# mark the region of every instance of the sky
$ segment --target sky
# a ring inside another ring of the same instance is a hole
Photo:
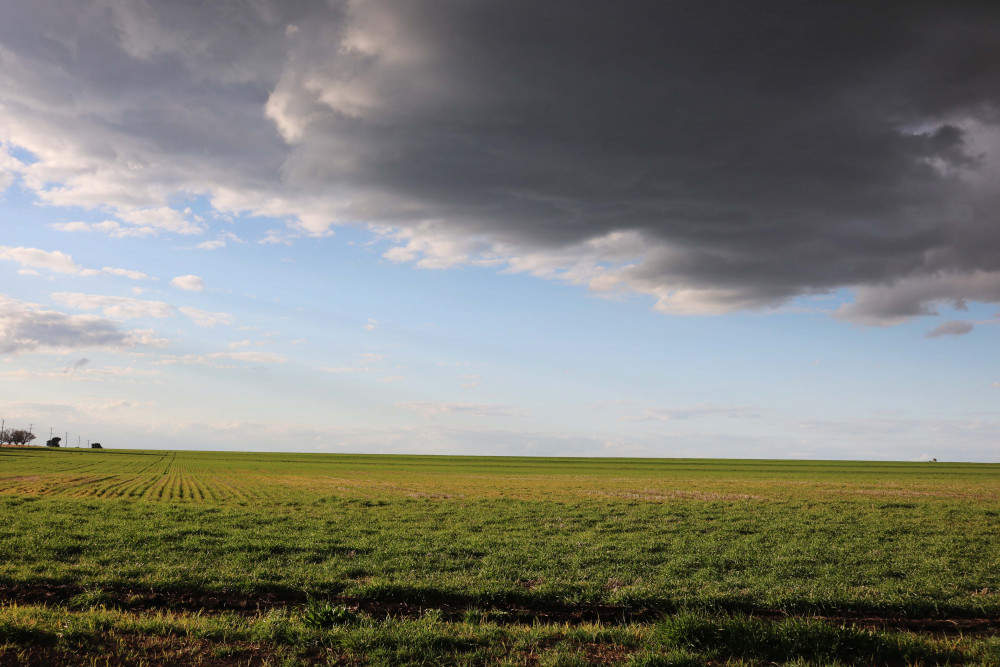
[[[1000,310],[1000,8],[986,3],[894,2],[543,2],[519,0],[250,0],[239,2],[112,0],[0,0],[0,418],[13,427],[104,447],[443,454],[1000,461],[1000,370],[996,343]]]

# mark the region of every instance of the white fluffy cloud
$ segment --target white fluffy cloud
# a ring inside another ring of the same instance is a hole
[[[191,319],[194,324],[201,327],[211,327],[232,324],[236,319],[229,313],[207,311],[191,307],[176,307],[163,301],[139,299],[128,297],[63,292],[51,293],[51,298],[60,303],[79,310],[98,310],[108,317],[121,320],[146,318],[161,319],[170,317],[179,312]]]
[[[35,248],[0,246],[0,259],[16,262],[25,267],[30,267],[34,269],[43,269],[57,273],[68,274],[92,277],[103,274],[123,277],[133,280],[142,280],[150,278],[147,274],[138,271],[112,267],[104,267],[100,270],[84,268],[77,264],[70,255],[57,251],[46,251]]]
[[[203,228],[189,221],[186,216],[186,212],[178,211],[167,206],[143,208],[133,208],[124,210],[119,213],[119,218],[136,229],[143,230],[165,231],[185,235],[195,235],[203,233]]]
[[[245,243],[245,241],[237,235],[230,232],[223,232],[215,239],[199,243],[194,247],[204,250],[216,250],[227,246],[228,242]]]
[[[106,274],[124,277],[134,280],[140,280],[149,279],[148,275],[140,271],[130,270],[120,268],[104,267],[101,271]]]
[[[116,238],[155,236],[163,232],[187,235],[203,234],[204,230],[201,226],[188,220],[189,211],[181,212],[166,206],[138,208],[118,207],[117,212],[119,220],[106,220],[96,223],[90,223],[78,221],[63,223],[54,223],[50,226],[58,231],[71,232],[94,232],[105,233]]]
[[[13,183],[16,176],[23,167],[22,163],[8,153],[5,146],[0,145],[0,192],[4,191]]]
[[[174,312],[173,306],[161,301],[142,300],[127,297],[111,296],[64,292],[52,293],[51,298],[60,303],[79,310],[99,310],[106,316],[117,319],[130,319],[149,318],[160,319],[170,317]]]
[[[198,276],[189,274],[175,277],[169,283],[176,288],[188,291],[202,291],[204,288],[204,280]]]
[[[206,327],[213,327],[217,325],[224,324],[228,325],[234,323],[234,317],[230,314],[222,312],[214,312],[202,310],[190,307],[179,307],[180,312],[190,318],[197,326]]]
[[[101,272],[93,269],[85,269],[74,262],[71,256],[59,251],[46,251],[35,248],[0,246],[0,259],[17,262],[23,266],[48,270],[56,273],[73,274],[88,276],[98,276]]]
[[[71,232],[100,232],[105,233],[115,238],[124,238],[156,235],[156,230],[151,227],[142,227],[128,226],[112,220],[107,220],[97,223],[90,223],[82,222],[54,223],[50,226],[58,231]]]

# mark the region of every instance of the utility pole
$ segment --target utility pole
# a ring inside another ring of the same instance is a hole
[[[77,447],[79,448],[80,444],[81,436],[78,436],[78,443]]]

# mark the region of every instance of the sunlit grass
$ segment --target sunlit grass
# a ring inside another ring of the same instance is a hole
[[[34,605],[0,606],[0,656],[72,656],[103,651],[105,656],[131,656],[137,660],[161,657],[182,663],[191,658],[270,656],[272,664],[355,662],[374,664],[582,664],[611,661],[637,665],[770,664],[781,665],[936,664],[994,665],[1000,658],[1000,643],[994,638],[933,638],[908,633],[871,631],[814,620],[765,621],[745,616],[712,617],[687,612],[655,623],[614,626],[591,624],[572,626],[553,624],[515,625],[479,620],[444,621],[434,609],[414,619],[357,617],[354,621],[321,628],[309,622],[306,609],[286,609],[250,616],[223,613],[212,615],[166,612],[130,613],[107,607],[82,611]]]
[[[468,608],[473,616],[513,607],[536,609],[596,606],[628,612],[650,609],[688,619],[683,642],[669,621],[633,627],[642,640],[613,642],[614,661],[701,660],[854,662],[848,654],[760,653],[791,629],[771,621],[748,620],[746,614],[873,615],[907,618],[1000,617],[1000,506],[1000,465],[752,461],[668,461],[346,456],[4,449],[0,455],[0,586],[73,584],[72,598],[57,602],[90,619],[105,605],[123,605],[123,619],[142,610],[126,608],[129,595],[181,591],[188,594],[275,595],[305,609],[305,599],[410,603],[423,607]],[[357,644],[324,645],[337,656],[354,650],[404,659],[419,641],[412,637],[392,645],[390,626],[364,624],[347,632]],[[562,660],[596,660],[593,647],[561,635],[538,645]],[[540,648],[497,651],[493,639],[444,653],[517,660]],[[920,639],[926,649],[901,648],[894,661],[933,664],[946,654]],[[763,637],[754,650],[725,654],[726,631]],[[871,657],[900,643],[881,632],[865,650]],[[847,641],[836,623],[827,644]],[[488,622],[472,634],[493,638]],[[522,630],[503,628],[505,643]],[[719,622],[731,630],[709,630]]]

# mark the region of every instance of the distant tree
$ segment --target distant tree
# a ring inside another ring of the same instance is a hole
[[[46,442],[46,447],[60,447],[61,437],[53,437]]]
[[[11,444],[10,435],[10,429],[2,429],[0,432],[0,444]]]
[[[36,436],[28,431],[21,429],[10,431],[9,438],[9,442],[16,445],[25,445],[34,440]]]
[[[95,442],[91,443],[90,448],[95,449],[102,449],[102,445],[98,442]]]

